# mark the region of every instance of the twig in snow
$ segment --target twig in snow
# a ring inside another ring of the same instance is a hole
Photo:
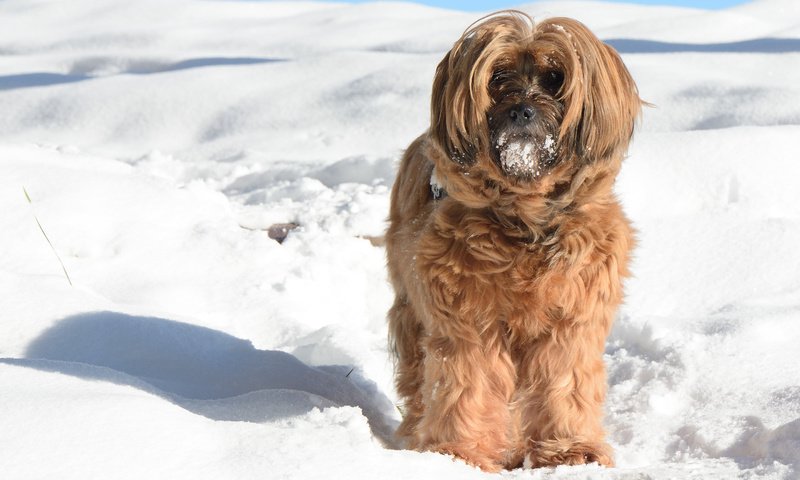
[[[261,231],[267,231],[269,238],[270,238],[276,241],[280,244],[285,240],[289,232],[299,227],[299,224],[292,222],[287,223],[282,223],[274,224],[265,229],[257,228],[252,228],[240,225],[241,228],[252,231],[260,230]]]

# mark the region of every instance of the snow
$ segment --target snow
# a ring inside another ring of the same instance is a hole
[[[538,149],[535,149],[535,143],[529,142],[511,141],[501,146],[500,157],[501,165],[506,172],[516,175],[526,173],[530,174],[534,177],[538,176],[540,172],[536,167],[538,162],[536,156]]]
[[[555,140],[551,134],[547,134],[543,140],[539,143],[526,137],[509,137],[507,133],[502,133],[494,144],[499,151],[500,163],[504,171],[513,175],[529,175],[533,178],[540,176],[542,172],[541,167],[549,163],[555,157]]]
[[[0,421],[2,478],[278,478],[492,478],[444,455],[392,449],[390,434],[399,419],[386,340],[385,314],[392,300],[381,242],[395,167],[403,149],[428,126],[431,79],[438,60],[477,14],[398,3],[359,4],[231,1],[7,0],[0,3],[0,245]],[[620,51],[648,103],[616,188],[639,233],[632,278],[605,353],[609,377],[606,425],[619,467],[588,466],[502,472],[509,479],[605,478],[610,479],[724,478],[791,479],[800,476],[800,252],[800,165],[800,7],[793,0],[759,0],[721,11],[592,2],[541,2],[520,7],[535,16],[564,15],[579,18]],[[268,237],[270,225],[296,223],[282,244]],[[71,287],[36,223],[38,218],[75,284]]]

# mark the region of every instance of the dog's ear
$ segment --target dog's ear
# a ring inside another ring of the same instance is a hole
[[[445,56],[437,67],[432,88],[431,109],[431,133],[450,158],[463,166],[469,166],[475,163],[481,137],[486,135],[481,131],[486,129],[484,116],[476,103],[476,90],[472,76],[475,58],[482,45],[477,45],[478,39],[466,36],[461,38]]]
[[[494,65],[516,47],[522,39],[530,35],[533,21],[526,14],[517,11],[501,11],[483,18],[471,25],[438,65],[433,84],[431,107],[431,135],[455,162],[467,166],[475,163],[477,153],[488,148],[489,136],[486,114],[492,103],[488,88]]]
[[[643,103],[639,97],[637,88],[630,74],[617,52],[611,47],[603,43],[582,23],[568,18],[553,18],[545,21],[537,26],[541,36],[558,44],[565,75],[564,87],[560,95],[565,108],[562,124],[561,141],[572,145],[572,150],[589,161],[619,156],[627,147]]]
[[[447,53],[437,67],[432,87],[431,106],[431,135],[452,160],[464,166],[474,165],[477,150],[474,139],[468,133],[472,127],[468,119],[473,115],[473,109],[471,95],[458,83],[463,82],[463,54],[458,50],[461,45],[457,44],[453,49]]]

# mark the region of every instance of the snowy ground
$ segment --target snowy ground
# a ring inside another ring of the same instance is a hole
[[[433,66],[476,15],[398,3],[360,5],[226,1],[3,0],[0,7],[0,339],[0,465],[3,479],[70,478],[450,479],[492,477],[442,455],[385,449],[382,445],[397,421],[383,318],[393,296],[386,280],[383,249],[368,239],[382,234],[395,163],[404,147],[426,127]],[[579,18],[620,51],[652,108],[647,110],[618,183],[618,192],[639,232],[634,274],[607,350],[610,388],[606,422],[620,467],[608,470],[593,466],[501,473],[503,479],[800,478],[800,187],[800,4],[792,0],[762,0],[727,10],[709,11],[587,2],[536,3],[521,7],[535,16],[566,15]],[[285,221],[302,225],[280,245],[263,229]],[[38,217],[75,285],[70,284],[36,223]]]

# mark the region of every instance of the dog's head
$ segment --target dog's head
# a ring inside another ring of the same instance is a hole
[[[504,11],[489,16],[472,25],[454,45],[437,67],[433,88],[431,136],[450,159],[464,169],[478,169],[497,181],[518,186],[529,185],[557,169],[577,171],[581,166],[609,159],[620,159],[628,145],[641,104],[635,84],[619,56],[613,49],[599,40],[580,22],[567,18],[554,18],[535,24],[524,12]]]

